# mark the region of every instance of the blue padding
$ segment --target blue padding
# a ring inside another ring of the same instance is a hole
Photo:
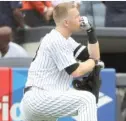
[[[101,71],[102,84],[101,91],[104,95],[100,97],[101,103],[105,104],[103,106],[99,108],[98,113],[98,117],[99,121],[116,121],[116,74],[115,69],[105,69]]]
[[[101,95],[99,99],[99,104],[100,106],[98,110],[98,117],[99,121],[113,121],[117,120],[115,118],[116,107],[115,109],[116,101],[116,94],[115,96],[116,88],[116,74],[115,69],[105,69],[101,71],[102,86],[101,87],[101,93],[100,93]],[[22,97],[23,92],[23,88],[26,82],[27,78],[27,68],[14,68],[13,71],[13,95],[12,93],[13,99],[13,103],[15,103],[20,102],[20,101]],[[64,118],[61,118],[57,121],[76,121],[70,117],[62,117]],[[18,113],[17,115],[19,115]]]
[[[13,91],[12,89],[13,93],[12,96],[15,97],[11,99],[13,99],[13,103],[16,102],[20,101],[21,97],[22,99],[23,92],[23,88],[25,84],[27,79],[27,75],[28,69],[26,68],[14,68],[12,69],[13,71],[12,76],[13,82],[13,86],[12,87]]]

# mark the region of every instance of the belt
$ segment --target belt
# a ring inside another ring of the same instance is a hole
[[[27,91],[31,90],[32,86],[27,86],[29,87],[25,87],[24,90],[24,95]]]

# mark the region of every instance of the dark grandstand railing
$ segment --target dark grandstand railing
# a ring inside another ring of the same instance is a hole
[[[96,33],[100,44],[100,48],[102,53],[113,53],[122,52],[126,52],[126,28],[109,28],[101,27],[97,27],[96,29]],[[32,42],[39,42],[41,38],[53,28],[55,27],[45,26],[44,27],[32,28],[29,29],[24,31],[24,37],[22,40],[22,33],[21,36],[21,40],[19,40],[20,42],[20,44]],[[81,32],[74,33],[72,36],[75,40],[83,44],[86,44],[87,42],[87,36],[85,32],[81,31]]]

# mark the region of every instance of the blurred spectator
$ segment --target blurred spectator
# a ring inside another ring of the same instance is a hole
[[[107,27],[126,27],[126,1],[104,1],[103,3],[105,4],[106,8],[105,25]]]
[[[23,48],[19,45],[13,42],[10,42],[8,45],[9,48],[7,52],[3,57],[3,58],[14,57],[22,57],[20,58],[28,57],[28,55],[24,48]]]
[[[52,1],[22,1],[22,9],[21,9],[23,12],[25,16],[24,18],[27,25],[29,25],[31,27],[37,27],[47,25],[51,25],[53,23],[54,25],[53,21],[52,23],[49,23],[53,20],[52,18],[52,14],[53,8],[51,2]]]
[[[10,27],[4,26],[5,27],[0,27],[0,56],[3,57],[28,57],[27,52],[20,46],[15,43],[11,42],[12,38],[12,29]]]
[[[19,27],[23,28],[24,26],[24,21],[23,16],[20,10],[20,9],[22,5],[20,1],[0,1],[0,27],[3,26],[8,26],[12,28],[13,29],[14,29],[18,27]]]
[[[0,27],[2,27],[7,26],[12,28],[13,32],[13,36],[14,40],[13,41],[17,43],[18,43],[18,42],[20,39],[21,37],[23,41],[23,38],[24,34],[20,34],[21,35],[23,36],[19,36],[19,32],[20,33],[23,33],[23,31],[20,32],[19,29],[20,28],[22,28],[22,30],[27,26],[25,25],[23,15],[20,9],[22,6],[22,5],[21,1],[0,1]]]
[[[87,16],[89,20],[90,23],[95,27],[103,27],[104,26],[105,18],[105,7],[106,9],[105,5],[103,5],[101,1],[81,1],[80,6],[80,15],[83,16]]]

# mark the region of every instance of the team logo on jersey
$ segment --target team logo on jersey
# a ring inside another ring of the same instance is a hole
[[[108,96],[101,92],[99,93],[99,97],[98,108],[99,108],[108,104],[112,102],[114,100],[112,98]]]

